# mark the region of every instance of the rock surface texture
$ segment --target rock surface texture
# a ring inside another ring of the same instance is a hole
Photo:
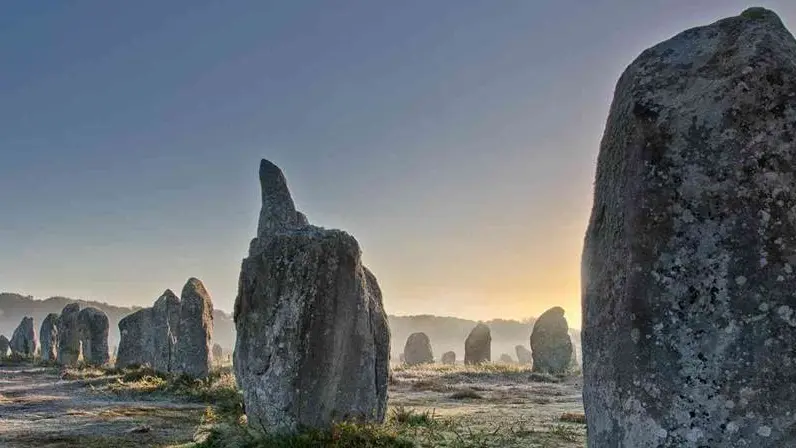
[[[57,363],[63,365],[74,365],[78,363],[81,351],[81,339],[80,324],[78,316],[80,309],[79,304],[74,303],[64,306],[57,322],[58,340],[58,350]]]
[[[625,71],[618,83],[599,153],[593,209],[584,245],[582,272],[584,401],[590,448],[701,447],[796,447],[796,236],[796,41],[773,12],[756,8],[707,26],[688,30],[642,53]]]
[[[37,346],[37,339],[34,327],[34,322],[32,317],[23,317],[20,323],[13,333],[9,345],[12,354],[18,355],[26,357],[30,357],[35,354]]]
[[[532,352],[522,345],[516,345],[515,348],[515,352],[517,357],[518,363],[526,365],[532,364]]]
[[[456,356],[455,352],[451,351],[449,351],[444,353],[441,357],[441,362],[442,364],[451,365],[455,364],[456,360]]]
[[[179,331],[180,313],[180,299],[168,288],[155,302],[152,308],[150,316],[151,320],[151,343],[148,349],[152,351],[147,354],[147,359],[153,369],[159,372],[171,372],[176,366],[176,348]]]
[[[80,327],[80,337],[83,359],[87,364],[99,366],[103,365],[109,361],[108,332],[109,334],[109,320],[106,314],[102,311],[93,307],[88,307],[81,310],[78,314],[78,319]]]
[[[213,305],[209,294],[201,281],[195,278],[189,278],[182,291],[180,300],[179,333],[176,344],[175,357],[176,363],[173,371],[179,374],[183,374],[195,378],[202,378],[208,376],[212,364],[211,344],[213,321],[212,313]]]
[[[564,316],[565,312],[562,307],[553,307],[542,314],[535,322],[530,339],[531,350],[533,361],[533,372],[556,374],[563,374],[569,372],[574,366],[574,356],[573,345],[568,332],[568,324]]]
[[[479,364],[486,363],[491,361],[491,333],[489,328],[486,324],[479,323],[471,331],[465,341],[465,354],[464,361],[466,365],[475,364]]]
[[[49,313],[42,322],[39,333],[40,349],[40,354],[42,361],[57,361],[58,355],[58,327],[57,329],[59,315],[55,313]]]
[[[119,321],[118,325],[120,332],[120,341],[117,352],[116,367],[121,368],[132,366],[152,365],[152,308],[144,308],[133,313],[125,317]]]
[[[405,363],[409,365],[415,365],[434,362],[433,353],[429,337],[425,333],[419,332],[417,333],[412,333],[407,339],[404,350]]]
[[[325,428],[338,420],[383,421],[386,408],[390,336],[380,290],[375,277],[362,265],[359,245],[353,237],[343,231],[322,229],[308,224],[306,218],[296,210],[282,172],[270,162],[263,160],[260,166],[262,205],[257,236],[250,245],[249,256],[243,261],[234,315],[237,332],[234,363],[237,380],[242,389],[248,422],[255,429],[272,432],[292,432],[300,427]]]
[[[10,342],[4,335],[0,335],[0,358],[4,357],[8,355]]]

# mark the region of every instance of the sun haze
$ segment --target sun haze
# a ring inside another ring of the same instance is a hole
[[[530,317],[558,304],[566,309],[571,326],[580,327],[580,253],[590,209],[595,159],[616,78],[640,51],[684,29],[738,13],[749,5],[737,0],[687,1],[583,0],[531,1],[280,2],[144,1],[124,3],[92,0],[80,2],[15,2],[0,13],[0,251],[0,289],[43,297],[59,295],[125,305],[149,305],[166,288],[178,289],[189,276],[203,279],[219,309],[232,310],[241,260],[255,231],[259,209],[258,162],[265,156],[284,170],[297,205],[314,224],[345,229],[360,241],[366,262],[379,279],[389,314],[437,314],[477,319]],[[796,24],[796,4],[784,0],[760,2],[778,12],[786,25]]]

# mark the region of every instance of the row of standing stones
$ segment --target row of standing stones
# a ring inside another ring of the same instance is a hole
[[[568,325],[562,308],[554,307],[542,314],[535,323],[530,337],[531,351],[519,344],[515,348],[518,364],[532,364],[534,372],[556,374],[565,374],[571,372],[576,365],[575,356],[572,342],[568,333]],[[491,337],[489,327],[484,324],[478,324],[470,333],[465,341],[465,365],[481,364],[491,361]],[[401,361],[408,365],[419,365],[435,362],[430,338],[422,331],[410,335],[407,339],[402,356]],[[448,351],[443,354],[440,360],[443,364],[456,364],[456,352]],[[499,361],[505,363],[514,363],[513,358],[507,354],[501,354]]]
[[[793,348],[796,342],[796,193],[796,41],[773,12],[755,7],[737,16],[686,32],[647,50],[625,70],[618,83],[599,152],[593,209],[584,244],[582,272],[584,402],[590,448],[796,446],[796,372]],[[234,364],[250,426],[267,431],[293,431],[302,426],[325,427],[337,419],[383,420],[385,411],[390,337],[377,280],[362,264],[357,241],[345,232],[314,227],[295,208],[280,169],[264,159],[260,167],[263,205],[257,234],[242,265],[235,311],[237,334]]]
[[[12,355],[31,358],[39,351],[42,361],[54,362],[63,365],[76,365],[82,352],[84,363],[92,365],[103,365],[109,361],[108,343],[109,321],[104,312],[92,307],[88,307],[81,310],[79,304],[71,304],[64,307],[61,314],[49,313],[43,321],[38,336],[35,331],[33,317],[24,317],[13,333],[10,342],[4,336],[0,336],[0,356],[5,356],[10,349]]]

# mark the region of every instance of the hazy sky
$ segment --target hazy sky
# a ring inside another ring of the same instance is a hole
[[[123,304],[150,305],[164,288],[179,290],[189,275],[203,279],[219,309],[232,310],[241,260],[255,231],[259,206],[258,163],[263,156],[283,168],[298,206],[314,224],[346,229],[359,239],[366,261],[380,280],[388,313],[453,315],[476,319],[528,317],[557,304],[564,307],[573,326],[580,327],[580,252],[590,209],[595,160],[614,85],[621,71],[644,49],[683,30],[741,12],[749,3],[732,0],[640,0],[238,1],[17,1],[1,2],[0,13],[0,289],[42,297],[61,295]],[[796,1],[759,1],[778,12],[787,25],[796,26]]]

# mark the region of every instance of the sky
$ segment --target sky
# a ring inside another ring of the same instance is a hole
[[[596,157],[614,86],[621,72],[641,51],[686,29],[738,14],[750,4],[733,0],[481,0],[335,1],[193,0],[110,2],[103,0],[44,2],[15,0],[0,6],[0,290],[44,297],[58,295],[123,305],[149,306],[166,287],[178,291],[191,275],[203,279],[218,309],[233,309],[240,263],[256,230],[260,196],[257,172],[261,157],[282,167],[297,205],[315,225],[346,229],[360,241],[364,261],[378,277],[388,314],[437,314],[481,320],[534,317],[552,306],[563,306],[572,327],[580,327],[580,254],[590,211]],[[796,1],[758,1],[776,12],[792,30],[796,24]]]

